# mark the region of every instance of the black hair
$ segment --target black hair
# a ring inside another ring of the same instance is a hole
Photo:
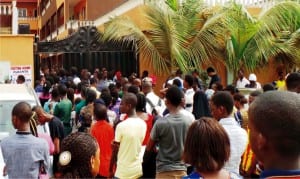
[[[12,112],[12,116],[16,116],[17,118],[23,122],[29,122],[31,118],[33,113],[32,112],[31,106],[26,102],[20,102],[18,103],[13,107]]]
[[[251,96],[255,97],[261,95],[263,93],[259,90],[254,90],[256,91],[253,91],[248,95]]]
[[[90,134],[81,132],[75,132],[77,133],[73,133],[69,134],[66,138],[64,138],[61,144],[61,152],[62,154],[65,150],[66,151],[70,152],[71,157],[71,161],[66,165],[65,166],[59,165],[63,178],[93,178],[91,171],[91,163],[90,161],[92,156],[95,156],[98,146],[97,142]]]
[[[191,75],[185,75],[185,78],[184,79],[189,86],[192,87],[194,82],[193,76]]]
[[[59,84],[57,88],[58,88],[59,95],[61,96],[65,96],[67,93],[67,87],[63,84]]]
[[[268,141],[272,145],[271,147],[276,151],[279,156],[284,157],[299,157],[300,153],[300,120],[299,122],[300,112],[299,108],[300,104],[300,98],[298,94],[292,92],[284,91],[271,91],[262,94],[252,102],[249,108],[249,119],[252,123],[255,129],[263,135]]]
[[[264,92],[275,90],[276,90],[273,84],[272,83],[268,83],[264,85],[263,84],[263,88],[262,86]]]
[[[233,98],[229,92],[225,91],[218,91],[212,96],[211,100],[214,105],[218,107],[222,106],[225,107],[226,110],[228,114],[232,114],[231,113],[233,110],[234,103]]]
[[[173,84],[171,85],[174,85],[178,87],[182,87],[182,84],[180,80],[176,78],[176,79],[173,80]]]
[[[142,112],[146,112],[146,99],[145,95],[141,93],[137,93],[136,96],[137,96],[137,100],[136,111]]]
[[[135,85],[130,85],[132,86],[129,86],[127,91],[132,93],[137,94],[139,91],[139,87]]]
[[[95,98],[96,100],[97,95],[95,91],[90,89],[87,89],[86,98],[86,103],[88,104],[94,102]]]
[[[94,78],[91,78],[90,80],[90,84],[96,84],[97,82],[98,81]]]
[[[224,91],[228,91],[229,92],[233,95],[236,93],[240,92],[239,91],[235,86],[231,85],[227,85],[224,89]]]
[[[300,86],[300,73],[298,72],[293,72],[295,73],[290,73],[286,79],[286,86],[289,91],[291,91],[298,92],[299,94]]]
[[[47,80],[44,84],[43,87],[43,94],[49,94],[49,92],[52,86],[51,85],[50,81]]]
[[[17,78],[17,80],[21,82],[22,83],[26,82],[25,81],[25,79],[24,75],[18,75]]]
[[[100,96],[100,97],[104,102],[107,108],[108,107],[111,105],[112,101],[112,97],[110,93],[108,92],[102,92]]]
[[[126,104],[131,104],[131,107],[135,109],[137,104],[137,98],[135,94],[129,92],[125,94],[124,95],[122,99],[122,103],[123,102]]]
[[[182,75],[183,73],[181,69],[178,69],[175,74],[178,76],[178,75]]]
[[[208,72],[206,73],[215,72],[214,68],[210,67],[208,67],[206,71]]]
[[[182,91],[176,86],[171,86],[168,90],[167,88],[166,94],[165,96],[168,101],[174,106],[178,107],[181,104],[182,100]]]
[[[94,111],[93,111],[95,118],[95,120],[106,120],[108,122],[107,109],[105,105],[99,103],[95,103],[94,106]]]

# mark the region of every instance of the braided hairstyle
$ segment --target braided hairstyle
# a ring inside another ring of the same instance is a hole
[[[70,152],[71,156],[71,161],[65,165],[63,166],[60,162],[59,164],[59,168],[63,176],[63,178],[93,178],[92,173],[92,167],[90,162],[91,157],[95,155],[98,148],[98,145],[96,140],[89,134],[81,132],[77,132],[69,135],[62,141],[61,148],[61,152],[67,151]]]

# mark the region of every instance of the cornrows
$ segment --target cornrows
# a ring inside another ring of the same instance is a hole
[[[73,133],[69,135],[62,141],[61,148],[61,152],[68,151],[71,153],[71,159],[70,163],[64,166],[58,165],[60,166],[60,170],[65,178],[91,178],[93,177],[91,173],[91,165],[90,160],[92,156],[94,156],[98,147],[96,140],[90,135],[86,133],[78,132],[77,133]]]

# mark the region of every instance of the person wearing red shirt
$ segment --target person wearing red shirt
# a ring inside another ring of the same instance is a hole
[[[99,172],[97,177],[108,177],[109,175],[109,167],[111,156],[112,155],[111,144],[114,138],[114,132],[113,127],[109,124],[107,114],[107,109],[105,105],[96,103],[94,106],[94,118],[96,122],[91,128],[91,135],[95,137],[98,142],[100,149],[101,147],[100,158],[100,165]]]

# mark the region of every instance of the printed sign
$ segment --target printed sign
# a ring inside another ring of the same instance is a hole
[[[32,67],[29,65],[25,65],[27,66],[11,66],[10,71],[10,78],[12,83],[16,83],[17,78],[19,75],[23,75],[25,78],[25,83],[30,84],[31,84],[33,78],[32,75],[31,70],[32,72]]]

